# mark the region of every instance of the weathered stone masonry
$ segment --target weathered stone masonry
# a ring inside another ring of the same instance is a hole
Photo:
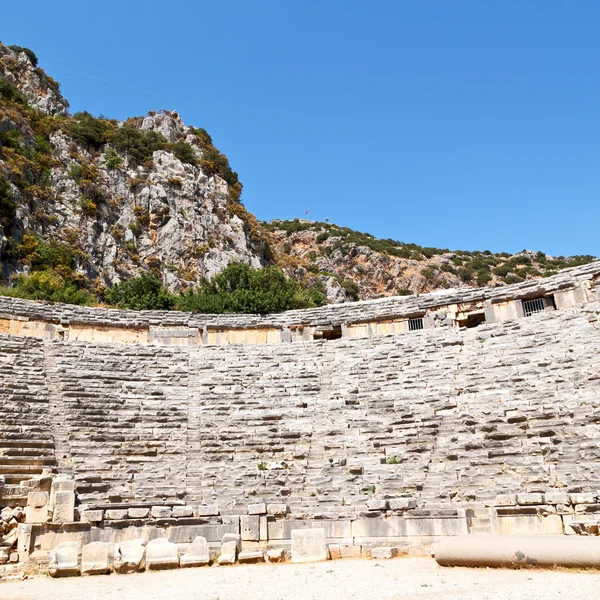
[[[25,325],[17,335],[0,334],[0,468],[5,484],[0,490],[0,506],[31,506],[33,493],[49,494],[51,516],[53,509],[47,472],[54,471],[73,478],[78,503],[71,522],[32,521],[21,529],[19,560],[66,540],[118,542],[139,537],[163,537],[185,544],[202,535],[214,549],[226,533],[240,533],[245,547],[289,545],[292,529],[323,527],[329,543],[356,548],[386,544],[422,547],[444,535],[485,532],[594,533],[600,512],[598,461],[600,454],[600,311],[596,263],[559,279],[539,282],[530,294],[568,293],[572,301],[556,310],[469,328],[441,326],[448,318],[447,297],[435,307],[430,297],[412,300],[437,326],[403,335],[374,333],[373,307],[390,307],[385,301],[321,309],[304,318],[305,329],[341,324],[334,311],[344,314],[345,335],[342,339],[223,345],[203,343],[201,334],[192,344],[136,343],[77,341],[71,338],[73,324],[103,326],[110,311],[46,305],[3,299],[1,317],[13,323],[46,323],[46,334],[30,337]],[[362,304],[371,325],[369,337],[351,337],[351,318]],[[165,328],[182,326],[182,320],[207,317],[166,313]],[[159,323],[155,314],[137,314],[139,331]],[[525,286],[503,291],[503,307],[517,301]],[[225,328],[228,319],[260,325],[261,317],[224,316],[218,326]],[[293,325],[298,315],[265,317],[266,322]],[[133,312],[119,318],[131,329]]]

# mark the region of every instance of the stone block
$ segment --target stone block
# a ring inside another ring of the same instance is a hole
[[[236,547],[238,553],[242,551],[242,537],[238,534],[227,533],[223,535],[221,542],[223,544],[233,541],[236,543]]]
[[[517,503],[520,505],[536,505],[544,503],[544,498],[543,494],[534,492],[532,493],[521,493],[517,495]]]
[[[54,498],[52,522],[60,524],[65,523],[71,523],[74,521],[75,499],[75,494],[73,491],[65,490],[56,490]]]
[[[194,539],[194,542],[190,545],[188,549],[180,558],[180,567],[194,567],[208,565],[210,562],[210,554],[207,540],[203,537],[199,536]]]
[[[47,492],[30,492],[27,497],[26,518],[26,523],[44,523],[48,520],[49,500],[49,496]]]
[[[159,518],[171,518],[172,514],[171,507],[167,506],[153,506],[151,509],[151,516],[156,519]]]
[[[105,511],[105,516],[106,520],[120,520],[127,519],[129,515],[129,510],[126,509],[109,509]],[[131,511],[135,509],[130,509]]]
[[[174,506],[172,510],[172,516],[176,518],[189,517],[193,517],[193,511],[192,507],[188,506]]]
[[[268,504],[267,507],[267,513],[271,515],[280,516],[284,516],[287,512],[287,505],[285,504]]]
[[[148,569],[164,569],[175,568],[179,566],[179,559],[177,545],[171,542],[166,538],[160,538],[149,541],[146,546],[146,564]]]
[[[553,505],[566,505],[570,503],[569,495],[565,492],[546,492],[544,495],[545,503]]]
[[[237,556],[237,541],[227,541],[222,544],[220,554],[218,560],[218,565],[229,564],[235,564]]]
[[[508,506],[512,506],[516,505],[516,496],[513,494],[503,494],[496,496],[494,506],[499,507]]]
[[[129,541],[118,543],[115,548],[114,563],[115,571],[119,573],[125,573],[136,572],[142,568],[145,554],[144,539],[135,539]]]
[[[259,537],[260,541],[267,541],[268,539],[268,520],[266,515],[262,515],[261,517],[260,515],[259,530]]]
[[[82,574],[87,575],[104,574],[108,572],[110,568],[109,545],[108,543],[99,541],[86,544],[82,550],[82,559],[81,570]]]
[[[217,505],[200,505],[198,509],[198,516],[219,516],[219,510]]]
[[[244,541],[260,541],[260,518],[256,515],[242,515],[240,518],[240,525],[241,539]]]
[[[50,552],[49,561],[49,574],[53,577],[75,575],[79,574],[78,554],[79,552],[79,543],[75,541],[71,542],[63,542],[59,544]]]
[[[9,562],[10,552],[10,547],[0,546],[0,565],[3,565]]]
[[[242,551],[238,556],[238,561],[241,563],[251,563],[264,562],[264,556],[261,550],[254,550],[248,549]]]
[[[148,518],[150,513],[150,509],[142,507],[140,508],[131,508],[126,511],[127,513],[127,518],[135,519],[139,519]]]
[[[329,556],[331,560],[339,560],[342,558],[340,545],[338,544],[329,544],[328,548],[329,550]]]
[[[369,511],[377,511],[386,510],[388,506],[387,500],[375,499],[371,499],[367,501],[367,507]]]
[[[259,515],[266,514],[267,512],[267,508],[265,503],[256,503],[258,504],[254,504],[248,505],[248,511],[249,515]]]
[[[25,560],[29,555],[31,551],[32,547],[32,534],[33,528],[31,524],[20,523],[17,527],[17,550],[19,554],[21,560]]]
[[[570,500],[573,505],[584,504],[594,504],[596,501],[596,494],[591,492],[586,492],[582,493],[574,493],[570,494]]]
[[[391,547],[381,547],[377,548],[372,548],[371,553],[372,558],[378,560],[391,559],[393,556],[393,552]]]
[[[327,549],[325,541],[325,530],[320,527],[315,529],[310,529],[292,530],[291,535],[291,542],[292,562],[299,563],[323,561],[327,559]]]
[[[400,497],[402,498],[397,498],[389,501],[389,508],[393,510],[404,510],[415,509],[417,505],[416,499],[411,497]]]
[[[267,561],[273,563],[279,563],[285,561],[285,552],[283,548],[279,548],[275,549],[267,550],[266,557]]]
[[[360,558],[361,554],[362,547],[360,545],[346,544],[341,544],[340,547],[341,559],[356,558]]]
[[[103,521],[104,517],[104,510],[87,510],[81,512],[81,519],[83,522],[94,523],[99,523]]]

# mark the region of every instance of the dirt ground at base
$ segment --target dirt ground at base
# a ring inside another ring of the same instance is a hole
[[[0,600],[282,600],[443,600],[593,600],[600,599],[600,571],[477,569],[439,567],[432,558],[400,558],[387,561],[364,560],[334,561],[312,564],[253,565],[225,567],[210,567],[118,575],[53,579],[41,575],[27,580],[0,583]]]

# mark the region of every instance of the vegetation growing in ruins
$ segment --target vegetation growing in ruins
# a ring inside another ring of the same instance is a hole
[[[323,305],[326,299],[320,289],[303,285],[287,277],[279,268],[272,266],[262,269],[253,269],[247,265],[235,263],[231,265],[209,280],[203,280],[197,288],[186,291],[179,295],[170,294],[163,288],[159,279],[152,275],[145,274],[114,286],[105,292],[104,298],[107,303],[123,309],[146,310],[169,310],[174,308],[187,311],[218,314],[223,313],[243,313],[262,314],[298,308],[308,308]]]

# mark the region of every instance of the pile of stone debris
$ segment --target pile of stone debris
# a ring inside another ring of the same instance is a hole
[[[25,521],[25,508],[18,506],[13,508],[9,507],[3,508],[0,512],[0,566],[9,562],[18,562],[18,554],[14,551],[18,540],[17,530],[18,524]]]

